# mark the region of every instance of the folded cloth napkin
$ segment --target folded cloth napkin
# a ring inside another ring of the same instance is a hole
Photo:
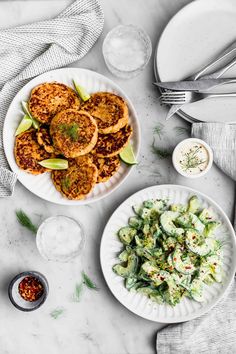
[[[104,22],[104,16],[100,5],[97,0],[77,0],[57,17],[53,19],[7,29],[0,30],[0,70],[1,74],[0,81],[0,197],[10,196],[13,191],[17,176],[10,170],[4,154],[2,133],[4,121],[8,107],[17,92],[32,78],[44,72],[61,67],[65,66],[82,58],[91,48],[101,34]]]
[[[156,344],[157,354],[200,354],[204,353],[211,354],[231,354],[236,353],[236,283],[235,279],[230,289],[221,301],[209,312],[202,316],[191,321],[175,325],[169,325],[157,333],[157,337]],[[194,123],[192,126],[192,136],[205,140],[212,148],[214,155],[214,160],[218,167],[224,171],[229,176],[236,181],[236,126],[232,125],[217,123]]]

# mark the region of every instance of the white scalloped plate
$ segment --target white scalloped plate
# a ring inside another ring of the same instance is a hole
[[[222,297],[230,285],[235,273],[236,265],[236,251],[235,234],[232,226],[228,218],[224,212],[215,202],[205,195],[193,189],[177,185],[161,185],[147,188],[140,191],[134,194],[121,204],[112,215],[105,228],[102,238],[100,252],[100,259],[103,273],[106,281],[112,293],[123,305],[136,314],[146,319],[163,323],[174,323],[186,321],[200,316],[211,309]],[[175,308],[168,305],[159,305],[154,303],[145,296],[134,291],[129,291],[125,288],[123,279],[115,274],[112,270],[112,266],[119,262],[117,256],[122,248],[122,245],[116,236],[117,232],[122,226],[126,225],[129,217],[133,215],[132,206],[140,204],[147,199],[156,198],[168,198],[170,203],[186,203],[192,195],[197,195],[200,200],[203,207],[211,208],[214,212],[217,218],[222,224],[218,229],[216,233],[217,238],[224,241],[223,252],[224,255],[223,260],[224,278],[222,283],[216,283],[210,286],[205,285],[204,292],[204,302],[200,303],[185,297]]]
[[[154,61],[156,77],[163,81],[178,81],[190,76],[215,58],[219,53],[230,45],[235,40],[236,24],[236,4],[235,0],[196,0],[190,2],[185,6],[169,21],[160,38],[155,55]],[[178,113],[182,117],[192,122],[196,121],[213,122],[236,123],[235,115],[236,105],[236,101],[234,97],[220,98],[218,97],[199,101],[185,105]],[[235,83],[224,87],[223,86],[218,90],[230,92],[235,92]],[[225,75],[225,77],[235,77],[236,73],[236,66],[233,66]]]
[[[10,106],[5,119],[3,133],[3,140],[5,153],[12,171],[18,175],[18,180],[28,189],[36,195],[48,201],[64,205],[81,205],[91,203],[103,198],[112,192],[121,185],[131,172],[132,166],[128,166],[122,163],[118,171],[108,182],[97,184],[93,190],[84,200],[72,201],[65,198],[55,189],[50,177],[50,172],[35,176],[27,173],[19,169],[15,161],[13,150],[14,148],[15,132],[23,115],[21,108],[21,101],[27,101],[31,90],[40,83],[54,81],[61,82],[72,87],[72,79],[76,80],[80,84],[85,87],[89,93],[100,91],[106,91],[113,92],[123,97],[127,102],[129,109],[129,121],[133,129],[131,141],[134,149],[135,156],[138,156],[140,144],[140,129],[137,114],[132,103],[123,90],[111,80],[100,74],[89,70],[77,68],[64,68],[47,72],[35,78],[25,85],[18,93],[13,100]]]

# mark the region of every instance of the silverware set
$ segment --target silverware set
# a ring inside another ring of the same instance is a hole
[[[213,93],[209,91],[221,85],[224,85],[232,83],[236,83],[236,78],[221,78],[225,73],[236,64],[236,40],[233,43],[217,56],[217,58],[212,61],[196,73],[187,78],[182,81],[170,82],[157,82],[153,83],[160,88],[161,94],[160,100],[162,104],[171,105],[171,106],[166,119],[170,118],[181,109],[183,105],[195,102],[203,99],[217,97],[236,97],[236,92],[222,93]],[[205,73],[211,70],[220,63],[222,63],[219,69],[207,75]],[[228,59],[228,63],[223,64],[227,59]]]

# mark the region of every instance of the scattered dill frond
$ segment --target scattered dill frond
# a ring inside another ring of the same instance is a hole
[[[32,222],[28,216],[27,216],[23,210],[17,210],[16,212],[16,216],[19,223],[26,228],[32,232],[36,234],[37,233],[38,227],[32,223]]]
[[[175,132],[176,130],[177,136],[185,135],[189,135],[190,133],[190,131],[188,127],[182,127],[178,126],[174,128]]]
[[[163,148],[158,147],[155,145],[155,141],[153,141],[152,146],[152,152],[161,159],[164,159],[170,157],[172,153],[170,150]]]
[[[83,282],[80,283],[75,285],[75,289],[74,293],[72,297],[72,299],[74,302],[78,302],[80,301],[83,289]]]
[[[50,313],[50,316],[55,319],[59,318],[64,312],[66,310],[63,308],[58,308],[54,310]]]
[[[86,275],[84,271],[80,274],[82,274],[83,282],[89,289],[95,290],[99,290],[95,283]]]
[[[72,141],[77,141],[79,137],[79,125],[77,123],[74,123],[70,124],[61,124],[60,123],[59,128],[63,134],[70,138],[71,138]]]
[[[153,132],[154,134],[158,135],[159,139],[161,140],[161,139],[164,134],[164,125],[161,123],[159,123],[154,127]]]

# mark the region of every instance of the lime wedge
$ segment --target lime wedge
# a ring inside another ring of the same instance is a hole
[[[33,127],[36,129],[38,129],[40,125],[38,121],[34,118],[33,117],[30,112],[28,107],[28,103],[24,101],[22,101],[22,107],[24,112],[32,121]]]
[[[139,163],[136,160],[133,150],[132,145],[129,143],[121,152],[119,155],[122,161],[129,165],[133,165]]]
[[[32,125],[32,121],[30,117],[28,115],[24,115],[24,116],[19,125],[15,133],[15,137],[16,136],[24,132],[29,129]]]
[[[85,89],[84,87],[83,89],[83,87],[79,85],[73,80],[73,83],[77,92],[79,96],[83,101],[87,101],[90,97],[90,96]]]
[[[56,170],[63,170],[68,168],[68,161],[64,159],[56,158],[52,159],[48,159],[38,162],[40,165],[46,168]]]

